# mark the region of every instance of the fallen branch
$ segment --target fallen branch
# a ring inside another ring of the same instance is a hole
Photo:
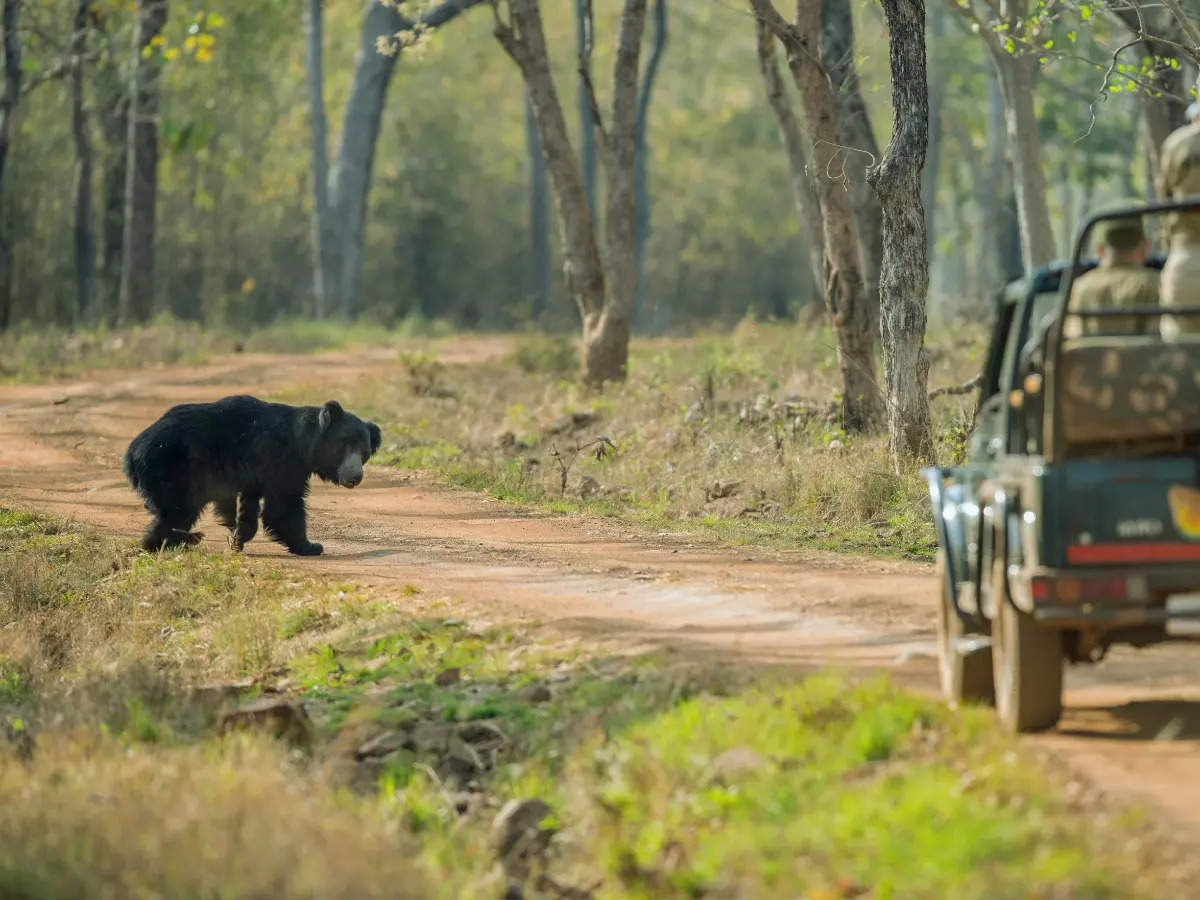
[[[595,447],[592,453],[597,460],[601,460],[616,450],[615,444],[607,437],[602,436],[592,441],[570,448],[565,451],[559,451],[556,445],[552,445],[549,454],[555,461],[559,468],[561,478],[560,493],[565,496],[570,469],[581,452],[587,449]]]
[[[978,388],[982,382],[982,374],[962,384],[953,386],[947,386],[935,389],[929,393],[928,399],[932,400],[942,396],[953,395],[961,395],[969,393]]]

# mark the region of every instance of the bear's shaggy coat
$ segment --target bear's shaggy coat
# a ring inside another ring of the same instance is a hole
[[[124,473],[154,518],[143,539],[142,548],[151,551],[197,543],[203,536],[190,530],[206,505],[213,503],[218,520],[230,530],[230,546],[239,551],[257,533],[260,503],[262,522],[268,534],[297,555],[320,555],[322,546],[307,539],[305,500],[311,475],[352,489],[362,480],[364,463],[378,450],[382,436],[378,426],[344,411],[335,400],[320,407],[299,407],[265,402],[249,396],[236,396],[205,404],[187,404],[173,407],[132,441],[124,457]]]

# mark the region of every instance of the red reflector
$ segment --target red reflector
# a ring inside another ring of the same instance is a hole
[[[1045,600],[1051,595],[1050,583],[1042,579],[1034,578],[1031,582],[1031,593],[1034,600]]]
[[[1089,564],[1155,562],[1159,563],[1182,562],[1200,562],[1200,544],[1173,542],[1169,543],[1118,543],[1083,545],[1072,545],[1067,547],[1067,562],[1073,564]]]

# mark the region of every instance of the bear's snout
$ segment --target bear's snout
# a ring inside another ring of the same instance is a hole
[[[357,486],[363,480],[363,467],[361,455],[349,452],[338,467],[336,480],[339,485],[349,488]]]

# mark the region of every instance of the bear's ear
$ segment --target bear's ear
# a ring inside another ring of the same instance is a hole
[[[369,434],[370,444],[370,454],[377,452],[381,443],[381,431],[378,425],[372,422],[368,422],[367,426]]]
[[[340,420],[345,413],[339,403],[331,400],[324,405],[319,415],[319,424],[321,431],[325,431],[333,424]]]

